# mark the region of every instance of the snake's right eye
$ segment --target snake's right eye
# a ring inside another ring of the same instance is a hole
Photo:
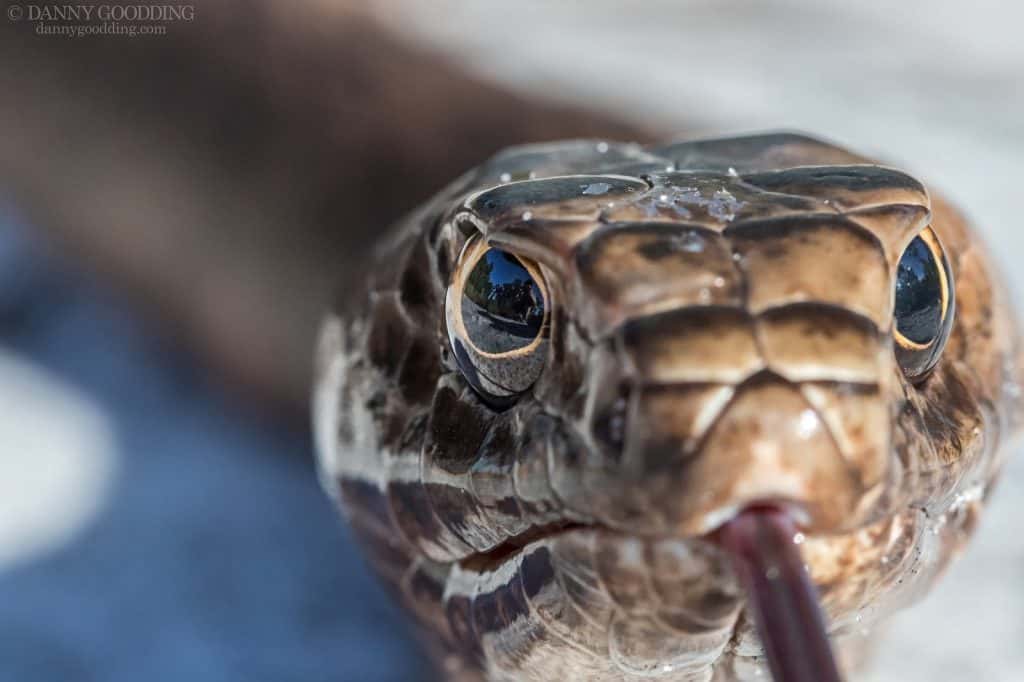
[[[955,312],[955,292],[952,273],[940,242],[931,228],[925,228],[907,247],[901,257],[897,270],[894,317],[895,325],[894,336],[897,359],[905,375],[912,380],[922,379],[937,363],[948,339]]]
[[[540,269],[535,263],[506,251],[488,246],[482,238],[474,237],[465,245],[446,295],[446,323],[451,346],[461,373],[482,398],[493,407],[506,407],[534,384],[543,369],[548,347],[548,294]]]

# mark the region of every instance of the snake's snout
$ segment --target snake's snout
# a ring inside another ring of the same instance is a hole
[[[869,449],[860,450],[858,462],[846,458],[832,429],[806,399],[798,386],[768,375],[734,388],[720,415],[699,440],[673,454],[667,448],[666,430],[675,428],[692,413],[693,389],[663,389],[648,398],[659,406],[639,419],[627,455],[639,469],[649,472],[648,480],[657,480],[655,507],[667,511],[672,523],[688,535],[709,532],[744,507],[768,502],[789,507],[797,520],[807,528],[825,532],[841,529],[855,517],[865,496],[862,468],[881,469],[886,452]],[[665,466],[674,459],[674,466]]]
[[[622,491],[624,503],[610,505],[601,513],[620,517],[609,519],[609,525],[627,529],[641,523],[657,534],[697,536],[711,532],[748,506],[766,503],[786,507],[803,529],[818,533],[842,532],[862,522],[887,470],[890,425],[886,411],[868,397],[848,389],[847,402],[857,400],[857,407],[839,404],[838,392],[832,404],[822,399],[817,405],[807,397],[833,388],[789,382],[767,371],[736,386],[663,386],[639,389],[631,400],[620,461],[609,466],[605,489]]]

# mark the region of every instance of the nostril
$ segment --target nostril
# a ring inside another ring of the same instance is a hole
[[[592,424],[592,432],[596,440],[613,452],[620,453],[624,446],[627,424],[628,402],[628,391],[624,388],[620,388],[617,395],[606,407],[595,414]]]

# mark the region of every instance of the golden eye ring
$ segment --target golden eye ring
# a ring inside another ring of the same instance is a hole
[[[446,297],[446,324],[450,343],[459,369],[468,382],[486,402],[496,407],[505,407],[529,389],[540,375],[546,360],[549,332],[550,296],[540,267],[532,261],[488,244],[481,236],[474,236],[468,241],[459,257]]]

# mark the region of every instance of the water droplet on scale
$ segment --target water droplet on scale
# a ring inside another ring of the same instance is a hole
[[[690,231],[673,238],[673,245],[676,250],[691,253],[702,253],[705,248],[705,243],[703,237],[695,231]]]
[[[600,182],[584,185],[583,188],[582,194],[587,195],[599,196],[607,193],[611,188],[610,183]]]

